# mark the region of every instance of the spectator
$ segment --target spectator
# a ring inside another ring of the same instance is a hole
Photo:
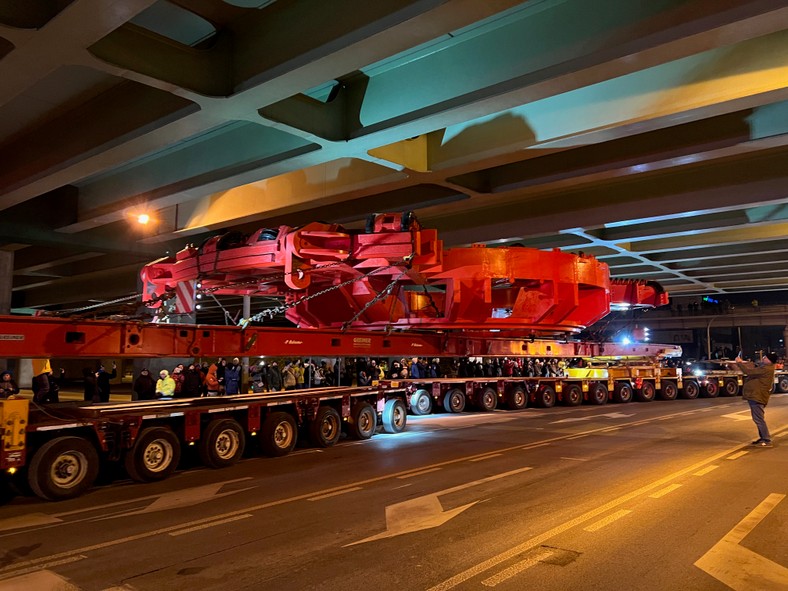
[[[110,380],[117,377],[116,363],[112,362],[112,372],[108,373],[103,365],[100,364],[96,378],[100,402],[108,402],[110,398]]]
[[[267,387],[267,370],[263,361],[258,365],[253,366],[250,370],[250,379],[252,383],[252,392],[259,393],[266,391]]]
[[[5,369],[0,375],[0,399],[5,399],[11,396],[19,393],[19,388],[14,380],[11,372]]]
[[[83,400],[86,402],[99,403],[100,399],[98,390],[97,377],[98,374],[89,367],[85,367],[82,371],[83,377],[83,383],[84,389]]]
[[[143,368],[134,383],[132,389],[133,389],[132,398],[134,400],[151,400],[155,398],[156,388],[156,383],[147,368]]]
[[[295,371],[294,371],[292,362],[288,362],[285,366],[282,372],[282,379],[285,391],[295,390],[296,388],[297,380]]]
[[[220,391],[225,388],[225,374],[227,365],[227,361],[223,357],[219,357],[217,364],[217,371],[216,373],[218,381],[221,387]]]
[[[242,369],[239,358],[235,357],[232,361],[231,365],[226,366],[224,376],[225,393],[228,395],[234,395],[239,394]]]
[[[201,387],[203,380],[201,373],[195,364],[190,364],[183,374],[183,380],[179,398],[195,398],[201,396]]]
[[[217,364],[211,364],[208,369],[204,382],[204,386],[208,397],[214,397],[219,395],[220,391],[220,385],[217,374],[218,368]]]
[[[169,398],[173,397],[175,389],[175,381],[170,376],[168,371],[163,369],[159,372],[160,379],[156,382],[155,395],[158,398]]]
[[[279,367],[277,362],[273,361],[268,369],[268,383],[270,391],[280,391],[282,388],[282,375]]]
[[[772,440],[765,419],[765,408],[768,403],[774,383],[775,365],[779,357],[773,353],[767,353],[762,356],[760,365],[744,362],[740,356],[735,359],[736,365],[745,375],[745,379],[742,394],[742,398],[747,401],[750,407],[752,419],[758,430],[759,438],[751,443],[760,447],[772,447]]]
[[[183,372],[184,366],[183,364],[178,364],[173,370],[171,377],[175,384],[174,397],[181,397],[181,393],[185,377]]]
[[[32,382],[33,402],[40,405],[48,403],[55,403],[59,402],[59,385],[54,379],[49,359],[33,359],[33,372],[34,376]],[[60,372],[61,378],[65,374],[62,368]]]
[[[296,389],[303,389],[305,386],[305,372],[304,368],[302,364],[302,360],[298,359],[292,366],[292,370],[296,379]]]

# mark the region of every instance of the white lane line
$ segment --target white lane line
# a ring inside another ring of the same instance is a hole
[[[591,532],[595,532],[625,516],[631,513],[631,510],[620,510],[584,528],[584,531]]]
[[[308,498],[307,501],[316,501],[337,496],[352,492],[359,491],[357,490],[362,490],[362,487],[358,486],[356,487],[348,488],[348,489],[325,494]]]
[[[252,514],[246,514],[238,515],[224,519],[211,522],[185,529],[170,532],[169,535],[175,537],[216,526],[252,517]]]
[[[785,494],[772,493],[694,564],[696,566],[735,591],[759,591],[788,589],[788,568],[740,545],[745,537],[785,498]]]
[[[603,433],[608,433],[618,431],[622,428],[619,427],[610,427],[612,428],[607,428],[601,431]]]
[[[682,486],[681,484],[673,484],[665,488],[655,492],[648,496],[655,499],[660,498],[676,490]]]
[[[742,450],[738,452],[731,455],[726,458],[728,460],[734,460],[739,458],[749,453],[750,452]]]
[[[35,566],[15,571],[14,572],[0,575],[0,580],[8,579],[11,577],[17,577],[34,572],[49,569],[54,567],[76,562],[87,558],[87,556],[81,554],[61,559],[43,563]],[[4,584],[2,588],[6,588]]]
[[[399,479],[406,479],[419,476],[437,471],[441,470],[441,468],[436,467],[432,468],[398,476],[396,477]]]
[[[729,455],[735,450],[740,449],[741,445],[710,456],[693,464],[614,499],[537,535],[465,570],[431,587],[426,591],[446,591],[456,587],[503,562],[522,554],[542,544],[546,541],[571,529],[587,521],[642,495],[665,485],[685,475],[696,471],[711,463]]]
[[[710,465],[697,472],[696,471],[693,475],[698,477],[703,476],[718,468],[720,466],[716,465]]]
[[[559,459],[570,460],[572,461],[585,462],[589,460],[586,458],[563,457],[562,457]]]
[[[519,562],[496,574],[482,581],[482,585],[489,587],[494,587],[520,573],[535,565],[541,561],[549,557],[553,552],[547,551],[538,554],[532,557]]]
[[[468,462],[478,462],[483,461],[497,457],[499,457],[503,455],[502,453],[493,453],[495,454],[491,454],[484,456],[468,460],[470,461]]]
[[[587,434],[583,434],[567,437],[567,440],[573,440],[583,438],[588,436],[589,434],[585,433]]]
[[[530,444],[520,447],[520,449],[527,450],[533,449],[546,446],[551,445],[552,442],[542,442],[544,443],[540,443]]]

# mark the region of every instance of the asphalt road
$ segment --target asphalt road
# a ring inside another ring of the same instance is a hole
[[[776,446],[767,450],[747,445],[756,435],[747,407],[739,397],[476,414],[410,417],[407,431],[397,435],[380,434],[364,442],[343,441],[326,451],[301,448],[284,458],[250,458],[227,470],[188,469],[159,484],[133,484],[119,479],[75,500],[54,504],[21,497],[0,508],[0,591],[75,590],[376,590],[591,590],[626,589],[784,591],[788,583],[788,395],[775,395],[766,412]]]

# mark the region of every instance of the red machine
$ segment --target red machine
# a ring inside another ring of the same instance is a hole
[[[608,314],[612,305],[656,307],[667,303],[667,294],[655,283],[610,280],[608,266],[592,257],[566,253],[559,250],[545,251],[521,247],[487,248],[480,246],[444,250],[435,230],[423,228],[412,214],[371,215],[364,231],[348,230],[336,224],[312,223],[297,229],[282,225],[277,231],[262,229],[247,237],[234,232],[212,238],[199,248],[188,246],[173,257],[160,259],[145,266],[141,272],[146,296],[161,296],[189,291],[183,287],[195,281],[203,293],[284,297],[287,318],[300,327],[376,329],[407,328],[478,331],[504,330],[523,335],[576,333]]]

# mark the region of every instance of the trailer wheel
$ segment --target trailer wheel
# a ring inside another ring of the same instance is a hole
[[[784,393],[788,392],[788,376],[780,376],[777,383],[777,389],[779,392]]]
[[[632,389],[630,385],[626,383],[617,382],[614,387],[613,396],[613,400],[618,403],[627,403],[631,402],[633,395]]]
[[[700,393],[700,388],[698,382],[693,380],[684,381],[684,385],[682,394],[683,398],[690,399],[697,399]]]
[[[264,420],[261,431],[261,437],[260,444],[264,453],[269,456],[276,457],[280,457],[289,454],[295,446],[297,441],[297,426],[294,418],[290,413],[280,411],[268,414]]]
[[[482,390],[477,399],[477,406],[479,410],[486,412],[492,412],[497,406],[497,391],[491,387],[487,387]]]
[[[224,468],[232,465],[240,459],[243,453],[245,445],[245,434],[239,423],[233,419],[217,419],[209,423],[199,442],[199,456],[204,465],[213,468]]]
[[[348,422],[350,435],[355,439],[364,440],[371,438],[374,433],[377,426],[377,413],[370,403],[363,402],[358,402],[351,410],[351,414]]]
[[[99,458],[96,448],[88,441],[79,437],[67,436],[53,439],[47,442],[35,452],[28,468],[28,482],[35,495],[45,500],[56,501],[77,497],[86,491],[93,485],[99,470]]]
[[[143,482],[162,480],[168,477],[177,467],[181,452],[180,442],[175,434],[171,429],[163,427],[151,427],[143,430],[138,436],[133,446],[125,455],[124,462],[127,473],[134,481]]]
[[[731,378],[727,378],[724,382],[724,386],[722,392],[721,392],[723,396],[736,396],[739,391],[739,387],[736,379]]]
[[[516,386],[511,388],[507,394],[505,399],[507,408],[511,410],[520,410],[526,408],[527,404],[527,396],[522,386]]]
[[[675,400],[678,395],[678,390],[676,382],[670,381],[663,381],[661,385],[660,398],[664,400]]]
[[[386,401],[382,415],[383,428],[386,433],[401,433],[405,428],[407,420],[407,410],[404,403],[398,399],[391,399]]]
[[[576,384],[572,384],[565,389],[563,393],[563,404],[567,406],[577,406],[582,404],[583,399],[583,395],[582,390],[580,386]]]
[[[461,413],[465,407],[465,393],[461,390],[456,388],[448,391],[444,396],[443,403],[444,408],[447,412],[454,413]]]
[[[535,395],[536,402],[539,407],[550,408],[554,406],[556,402],[556,393],[553,387],[548,385],[542,385],[537,391]]]
[[[719,385],[716,380],[711,380],[706,383],[704,389],[704,393],[706,398],[715,398],[719,395],[720,391]]]
[[[595,383],[590,391],[589,397],[589,401],[593,404],[598,405],[602,405],[607,403],[608,399],[608,393],[606,385],[600,382]]]
[[[326,448],[332,446],[338,442],[341,434],[341,418],[338,412],[332,407],[325,405],[321,405],[318,409],[314,417],[309,424],[309,434],[310,440],[315,446]]]
[[[649,381],[643,381],[641,387],[637,392],[637,397],[638,401],[643,402],[648,402],[653,401],[656,395],[656,389],[654,383]]]
[[[418,389],[410,396],[410,405],[412,414],[419,416],[430,414],[432,407],[432,399],[429,392],[425,389]]]

